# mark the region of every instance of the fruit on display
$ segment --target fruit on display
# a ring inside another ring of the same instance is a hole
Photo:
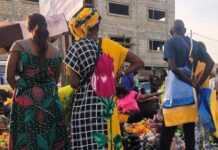
[[[5,131],[4,133],[3,131],[1,135],[0,133],[0,150],[7,150],[9,143],[9,133]]]
[[[125,114],[120,114],[122,113],[118,114],[120,124],[121,123],[126,123],[128,120],[129,116]]]
[[[12,102],[12,98],[7,98],[7,99],[4,103],[5,106],[11,106],[13,101]]]
[[[152,130],[149,123],[149,120],[145,120],[147,119],[143,120],[137,123],[127,124],[125,125],[125,129],[127,133],[131,133],[135,134],[139,136],[149,134],[147,133],[152,132]]]
[[[126,149],[135,149],[146,150],[157,149],[158,141],[159,143],[159,138],[160,134],[158,133],[156,128],[153,126],[154,120],[152,119],[145,119],[137,123],[127,124],[124,125],[124,144]]]
[[[60,87],[58,89],[58,94],[62,104],[65,116],[65,122],[67,126],[70,124],[70,120],[72,109],[71,111],[72,107],[72,96],[74,92],[74,90],[70,85],[66,85],[68,86]]]
[[[62,102],[66,100],[67,98],[71,96],[74,91],[74,90],[70,85],[66,85],[68,86],[60,87],[58,89],[58,94],[60,98],[60,99]]]

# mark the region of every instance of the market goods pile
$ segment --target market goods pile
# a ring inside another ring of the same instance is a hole
[[[9,140],[9,133],[5,131],[5,133],[4,131],[1,135],[0,133],[0,150],[6,150],[8,146],[9,142],[8,144]]]
[[[153,124],[159,124],[150,119],[143,119],[142,121],[135,123],[130,124],[126,123],[124,125],[124,129],[123,133],[126,140],[126,146],[125,144],[126,149],[147,149],[147,150],[155,148],[159,140],[159,135],[158,130],[159,132],[158,126]]]
[[[8,117],[7,119],[4,115],[0,115],[0,150],[6,150],[8,146],[9,142],[9,135],[8,128],[9,122]]]
[[[149,120],[145,120],[147,119],[143,120],[137,123],[127,124],[125,125],[125,129],[127,133],[131,133],[135,134],[139,136],[143,136],[151,132],[152,132],[152,130],[149,124]]]

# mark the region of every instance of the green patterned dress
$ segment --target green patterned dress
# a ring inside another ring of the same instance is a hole
[[[40,65],[39,57],[35,56],[30,53],[26,51],[20,51],[20,63],[19,67],[21,71],[17,74],[20,78],[17,82],[16,96],[15,96],[12,108],[10,128],[10,143],[9,150],[68,150],[69,148],[67,135],[63,117],[62,108],[57,92],[57,88],[55,80],[55,71],[61,63],[61,57],[56,57],[49,59],[47,59],[43,65]]]

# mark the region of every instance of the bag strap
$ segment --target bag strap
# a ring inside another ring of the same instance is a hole
[[[194,62],[194,58],[192,57],[193,47],[192,31],[191,29],[190,40],[190,45],[189,58],[190,62],[193,63]],[[198,99],[197,92],[195,88],[193,88],[193,95],[195,103],[198,105]],[[194,72],[194,67],[192,67],[192,75]]]
[[[184,43],[188,48],[189,46],[189,50],[188,59],[191,63],[193,63],[193,59],[192,55],[193,49],[193,41],[191,36],[190,39],[190,44],[185,40],[187,39],[184,39],[183,37],[181,38]]]
[[[190,46],[189,55],[189,59],[191,63],[193,63],[193,59],[192,55],[193,49],[193,41],[192,36],[192,32],[191,30],[190,42]]]

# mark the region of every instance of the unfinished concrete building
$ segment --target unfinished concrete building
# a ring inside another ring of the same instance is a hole
[[[175,0],[85,0],[86,3],[94,4],[97,9],[98,9],[102,16],[102,22],[100,28],[100,36],[107,36],[121,43],[143,59],[145,63],[145,67],[151,68],[166,67],[166,63],[162,60],[163,48],[164,43],[169,37],[169,32],[174,20],[175,16]],[[34,12],[39,12],[38,0],[0,0],[0,20],[23,20],[25,16]],[[0,58],[4,59],[5,57]]]
[[[115,40],[121,42],[125,46],[129,48],[142,58],[144,61],[146,66],[161,67],[166,65],[162,59],[162,53],[163,45],[166,40],[169,36],[169,30],[173,23],[175,16],[175,0],[84,0],[88,3],[91,3],[95,5],[100,12],[102,16],[102,22],[100,30],[100,35],[110,37]],[[27,15],[31,13],[39,11],[38,0],[0,0],[0,20],[21,20]]]
[[[165,67],[166,65],[162,58],[162,55],[164,43],[169,37],[169,32],[174,20],[175,16],[175,0],[109,0],[105,1],[99,0],[88,0],[88,2],[92,2],[97,8],[100,12],[102,16],[102,22],[100,32],[101,36],[106,36],[110,37],[115,40],[121,42],[125,46],[129,48],[144,60],[146,66],[153,67]]]

